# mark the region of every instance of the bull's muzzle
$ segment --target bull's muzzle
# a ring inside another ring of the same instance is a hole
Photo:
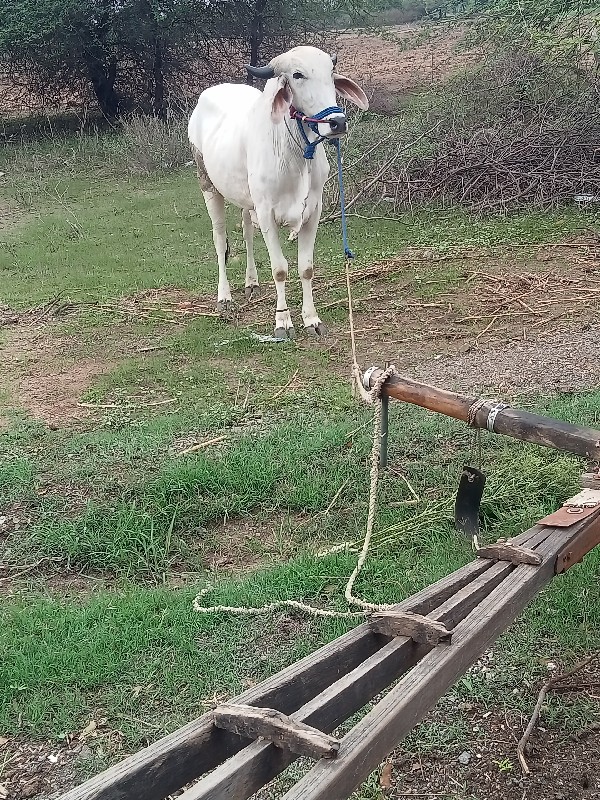
[[[346,133],[348,128],[346,115],[341,114],[336,114],[327,118],[324,122],[328,123],[331,129],[330,137],[340,136]]]

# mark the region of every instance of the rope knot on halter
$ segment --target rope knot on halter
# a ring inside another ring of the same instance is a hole
[[[324,109],[311,117],[305,115],[293,106],[290,106],[290,117],[296,121],[299,132],[305,144],[304,154],[304,158],[308,160],[313,160],[317,146],[322,142],[327,141],[335,146],[337,139],[329,139],[319,134],[318,125],[320,123],[326,122],[326,117],[333,114],[341,114],[345,116],[345,112],[342,108],[335,106]],[[304,123],[308,126],[310,130],[317,134],[318,138],[311,142],[306,133],[304,127]]]

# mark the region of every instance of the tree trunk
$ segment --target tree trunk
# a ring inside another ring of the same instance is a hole
[[[267,0],[256,0],[250,24],[249,40],[250,46],[250,66],[258,66],[260,58],[260,49],[262,44],[263,38],[264,21],[263,16],[265,9]],[[249,85],[254,85],[254,77],[248,74],[246,80]]]
[[[162,38],[156,30],[154,41],[153,78],[154,87],[153,108],[154,114],[161,119],[166,119],[166,110],[164,94],[163,48]]]
[[[120,95],[115,91],[114,85],[116,80],[116,61],[113,59],[110,64],[106,65],[102,63],[101,59],[90,53],[86,53],[86,66],[89,79],[91,83],[101,111],[104,116],[108,119],[113,119],[118,116]]]

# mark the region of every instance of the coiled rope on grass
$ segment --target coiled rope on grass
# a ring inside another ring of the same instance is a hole
[[[205,587],[195,598],[193,602],[194,611],[205,614],[227,613],[250,616],[265,615],[286,608],[294,608],[315,617],[340,618],[357,618],[373,612],[390,610],[395,604],[379,604],[371,603],[355,596],[353,590],[357,578],[366,563],[372,539],[376,514],[381,446],[382,407],[381,394],[385,382],[398,372],[393,365],[389,366],[378,375],[370,392],[363,387],[361,371],[357,359],[349,262],[348,256],[345,261],[346,282],[352,357],[352,372],[353,386],[363,401],[367,404],[376,406],[373,422],[373,437],[370,460],[370,481],[368,513],[365,534],[360,554],[355,567],[347,582],[344,593],[345,599],[349,606],[357,606],[358,611],[338,611],[318,608],[302,602],[288,599],[276,601],[259,607],[245,606],[233,606],[221,604],[206,606],[202,601],[213,590],[212,586]],[[337,546],[323,552],[321,556],[340,551],[343,547]]]

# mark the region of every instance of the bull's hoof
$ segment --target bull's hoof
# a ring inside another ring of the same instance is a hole
[[[222,300],[217,303],[217,311],[221,319],[228,322],[235,321],[237,313],[237,308],[233,300]]]
[[[327,328],[321,321],[317,326],[311,325],[304,328],[305,332],[310,336],[323,337],[327,334]]]
[[[294,340],[295,336],[295,328],[291,327],[287,329],[282,327],[277,327],[274,332],[274,338],[282,340]]]
[[[251,300],[260,297],[261,293],[260,285],[249,286],[245,287],[245,296],[247,300]]]

